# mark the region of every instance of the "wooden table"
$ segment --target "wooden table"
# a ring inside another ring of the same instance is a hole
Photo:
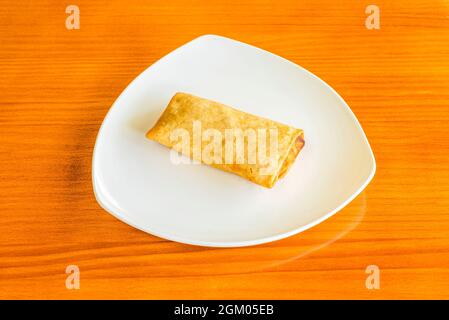
[[[212,0],[92,1],[78,0],[72,2],[80,7],[80,30],[68,30],[65,25],[67,3],[59,1],[0,1],[0,298],[288,298],[449,298],[449,5],[447,1],[374,1],[380,9],[381,30],[368,30],[365,26],[365,7],[372,2],[350,1],[244,1]],[[227,249],[195,247],[167,241],[141,232],[119,221],[101,209],[94,199],[91,182],[91,158],[97,131],[108,109],[127,84],[143,70],[168,52],[202,34],[219,34],[258,46],[300,64],[326,81],[344,97],[362,124],[375,154],[378,168],[375,178],[363,193],[338,214],[312,229],[284,240],[254,247]],[[77,265],[80,270],[80,289],[67,290],[65,283],[67,265]],[[367,290],[365,269],[369,264],[380,267],[380,289]]]

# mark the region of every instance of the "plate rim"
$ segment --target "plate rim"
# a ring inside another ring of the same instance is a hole
[[[185,244],[198,246],[223,248],[228,247],[244,247],[258,245],[283,239],[298,234],[315,226],[326,220],[344,208],[358,196],[367,186],[372,180],[375,174],[377,166],[373,151],[364,131],[359,121],[349,106],[334,88],[319,77],[303,67],[289,60],[271,52],[243,42],[226,37],[212,34],[206,34],[195,38],[171,51],[147,67],[134,78],[128,84],[114,101],[103,119],[95,139],[95,143],[92,154],[91,169],[93,192],[96,200],[101,208],[117,219],[139,230],[160,238]],[[98,140],[111,113],[115,106],[122,96],[126,94],[130,87],[149,70],[155,67],[162,62],[179,51],[195,42],[196,41],[218,39],[236,43],[275,57],[284,61],[291,65],[304,71],[310,76],[317,80],[334,94],[342,104],[353,120],[365,143],[368,147],[372,162],[372,168],[370,173],[365,181],[355,192],[339,205],[335,208],[319,218],[302,226],[283,233],[252,240],[218,242],[214,241],[194,240],[167,234],[163,232],[156,232],[147,228],[143,228],[135,224],[109,206],[108,203],[102,201],[102,197],[98,190],[97,182],[95,176],[95,166],[98,144]]]

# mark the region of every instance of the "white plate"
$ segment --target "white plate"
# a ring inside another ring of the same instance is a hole
[[[224,247],[244,246],[264,243],[287,237],[316,225],[341,209],[363,190],[375,174],[375,159],[362,128],[346,103],[330,86],[303,68],[271,53],[237,41],[213,35],[207,35],[198,38],[177,49],[149,67],[128,86],[114,103],[104,120],[97,137],[92,166],[94,192],[97,200],[102,207],[117,218],[148,233],[171,240],[196,245]],[[169,149],[145,138],[146,131],[153,126],[172,96],[177,91],[187,92],[227,104],[244,111],[304,129],[306,144],[288,174],[271,189],[267,189],[234,175],[203,165],[176,165],[171,163]]]

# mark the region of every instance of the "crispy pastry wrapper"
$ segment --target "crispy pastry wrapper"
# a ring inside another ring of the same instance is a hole
[[[304,130],[294,128],[284,124],[240,111],[226,105],[185,93],[176,93],[155,125],[147,132],[146,137],[183,154],[193,159],[207,164],[219,169],[236,174],[248,180],[268,188],[272,188],[276,182],[286,174],[304,145]],[[187,133],[188,140],[181,143],[181,133]],[[238,141],[243,142],[244,152],[237,145]],[[265,141],[265,147],[259,143]]]

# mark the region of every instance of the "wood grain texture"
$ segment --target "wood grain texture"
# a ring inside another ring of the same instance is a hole
[[[304,1],[268,0],[230,1],[226,0],[76,1],[81,11],[81,30],[65,29],[65,1],[2,1],[0,12],[0,298],[74,299],[85,298],[418,298],[449,298],[449,3],[445,1],[374,1],[381,8],[381,30],[366,30],[364,25],[366,1]],[[273,243],[249,248],[221,249],[195,247],[166,241],[131,228],[102,210],[94,199],[91,183],[91,158],[97,131],[108,109],[127,84],[145,68],[170,51],[202,34],[217,34],[240,40],[271,51],[305,67],[326,81],[342,95],[359,119],[371,143],[378,165],[375,178],[365,191],[341,212],[323,223],[301,234]],[[81,271],[81,290],[67,290],[65,269],[68,264],[77,264]],[[367,291],[365,268],[373,263],[381,269],[381,289]]]

